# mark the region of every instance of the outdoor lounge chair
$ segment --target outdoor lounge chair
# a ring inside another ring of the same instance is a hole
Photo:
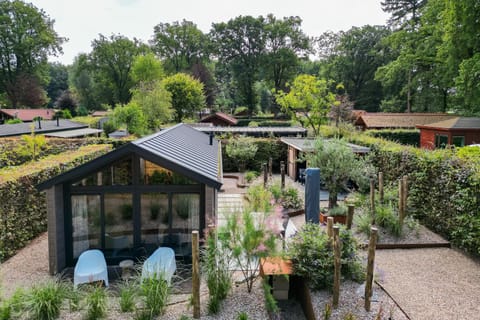
[[[147,278],[158,277],[162,276],[165,281],[169,284],[171,283],[171,279],[176,269],[175,253],[173,249],[168,247],[160,247],[148,258],[144,263],[142,269],[142,279]]]
[[[94,249],[92,250],[88,250],[84,252],[80,255],[75,267],[74,272],[74,287],[76,287],[80,284],[85,283],[89,283],[99,281],[104,281],[105,286],[109,287],[107,266],[105,258],[103,254],[100,250]]]

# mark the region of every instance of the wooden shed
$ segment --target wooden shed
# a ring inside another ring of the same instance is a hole
[[[444,148],[450,145],[461,147],[468,145],[480,143],[480,118],[456,117],[455,118],[438,122],[417,126],[420,130],[420,144],[421,148],[428,149]]]

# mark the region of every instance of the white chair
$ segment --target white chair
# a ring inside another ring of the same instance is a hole
[[[171,283],[171,279],[173,275],[176,270],[175,254],[173,249],[168,247],[159,247],[154,253],[147,258],[144,263],[142,269],[142,279],[147,278],[160,277],[161,275],[165,281],[169,284]]]
[[[107,266],[105,258],[103,254],[100,250],[95,249],[91,250],[88,250],[82,253],[79,257],[74,270],[74,285],[75,289],[79,284],[85,283],[89,283],[99,281],[103,281],[106,287],[110,286],[109,285],[108,278],[108,273]]]

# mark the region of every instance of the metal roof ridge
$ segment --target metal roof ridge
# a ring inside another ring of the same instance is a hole
[[[161,130],[157,132],[144,137],[140,138],[131,142],[134,143],[132,144],[139,145],[147,141],[164,134],[182,125],[184,125],[183,123],[179,123],[171,127]]]

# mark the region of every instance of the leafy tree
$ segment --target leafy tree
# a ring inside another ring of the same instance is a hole
[[[146,128],[146,123],[144,115],[141,108],[136,102],[131,102],[124,106],[118,106],[114,109],[112,117],[113,118],[113,122],[117,127],[122,124],[125,125],[128,132],[140,136],[145,132]]]
[[[375,73],[377,68],[385,64],[388,57],[388,49],[383,45],[382,40],[391,33],[388,28],[381,26],[368,26],[354,27],[345,32],[339,32],[337,41],[334,48],[330,50],[329,63],[327,77],[331,78],[343,83],[347,93],[357,108],[361,108],[370,111],[377,111],[380,104],[383,98],[383,92],[381,83],[375,79]]]
[[[46,93],[41,86],[38,79],[35,75],[24,73],[17,75],[13,84],[13,88],[9,89],[9,94],[13,94],[15,98],[15,104],[11,98],[10,100],[13,105],[21,106],[34,107],[39,107],[44,105],[47,101]]]
[[[172,106],[175,111],[174,115],[174,119],[176,122],[180,122],[187,117],[193,117],[196,111],[200,111],[205,104],[205,98],[203,94],[203,84],[186,74],[179,73],[168,77],[163,80],[165,88],[171,95]]]
[[[44,135],[35,135],[35,126],[33,123],[31,126],[31,135],[22,135],[22,139],[25,145],[21,145],[17,148],[20,154],[30,155],[32,161],[36,161],[37,157],[41,150],[47,147],[47,142]]]
[[[330,112],[329,117],[334,120],[335,124],[335,128],[339,126],[340,122],[351,122],[354,118],[352,111],[353,109],[353,102],[351,102],[346,94],[340,94],[336,96],[337,103],[333,104]]]
[[[225,64],[232,73],[238,88],[239,99],[239,104],[247,106],[251,114],[256,106],[256,96],[254,88],[254,83],[259,79],[259,67],[265,51],[265,37],[264,32],[265,20],[261,15],[257,18],[250,16],[240,16],[230,20],[226,23],[214,23],[210,34],[211,40],[215,45],[215,51],[221,64]]]
[[[253,142],[252,138],[246,137],[238,137],[236,138],[230,139],[226,147],[226,152],[228,156],[236,161],[238,168],[239,172],[244,172],[246,169],[246,165],[248,161],[254,159],[255,156],[258,150],[258,146]]]
[[[206,101],[206,105],[211,108],[214,106],[216,97],[217,95],[218,87],[213,74],[211,65],[212,64],[208,65],[202,62],[194,64],[191,68],[191,75],[196,79],[200,81],[203,85],[203,92],[205,96]]]
[[[308,153],[305,156],[309,166],[319,168],[321,173],[322,179],[329,194],[329,202],[328,207],[331,208],[337,206],[337,193],[347,189],[347,183],[350,179],[354,179],[361,175],[361,168],[365,165],[361,161],[357,159],[351,148],[342,140],[329,140],[327,141],[322,138],[317,138],[314,143],[314,152]]]
[[[60,63],[49,63],[49,76],[50,80],[46,88],[48,99],[49,97],[49,107],[52,107],[54,103],[63,92],[69,88],[68,77],[68,68]]]
[[[145,55],[139,55],[134,58],[133,64],[131,70],[131,76],[135,84],[142,83],[154,82],[162,79],[165,75],[161,61],[156,58],[152,53],[149,53]]]
[[[69,90],[66,90],[60,95],[55,103],[56,108],[62,110],[68,110],[71,116],[75,116],[76,114],[76,110],[78,106],[78,104],[76,100],[72,94]]]
[[[117,104],[127,104],[131,98],[131,89],[134,84],[130,73],[135,57],[148,52],[148,48],[137,39],[131,40],[121,35],[111,35],[109,39],[101,34],[98,39],[93,40],[92,45],[92,50],[90,57],[94,79],[100,87],[102,102],[106,103],[113,107]]]
[[[70,75],[69,77],[72,84],[73,91],[77,96],[79,101],[79,105],[84,107],[90,110],[96,110],[100,108],[100,96],[98,93],[98,87],[95,83],[94,78],[92,67],[88,59],[88,54],[79,54],[75,59],[72,67],[70,71]]]
[[[329,90],[330,83],[326,80],[317,78],[310,75],[300,75],[295,78],[293,82],[289,87],[289,93],[281,92],[275,96],[277,101],[284,111],[290,115],[295,120],[301,123],[305,127],[310,127],[313,131],[314,135],[318,135],[321,124],[325,123],[329,112],[331,108],[336,102],[335,94]]]
[[[19,95],[23,94],[18,88],[19,83],[25,83],[27,80],[30,84],[37,83],[42,83],[46,76],[47,61],[47,57],[61,52],[61,45],[65,39],[58,36],[53,27],[53,22],[46,13],[31,4],[27,4],[22,1],[16,0],[11,1],[0,1],[0,93],[5,93],[13,107],[16,108],[22,99]],[[28,94],[32,97],[32,92]]]
[[[144,82],[139,84],[133,91],[132,102],[139,106],[140,106],[146,122],[146,127],[151,131],[155,131],[159,129],[161,125],[171,120],[173,113],[171,106],[171,94],[165,88],[164,84],[160,81],[154,81],[150,82]]]
[[[308,51],[310,47],[309,38],[305,35],[301,29],[302,20],[299,16],[286,17],[282,19],[278,19],[270,13],[266,18],[264,29],[265,37],[265,51],[266,51],[262,65],[265,70],[265,75],[266,79],[272,82],[275,91],[285,90],[287,81],[291,80],[294,76],[296,72],[300,55],[305,55]]]
[[[381,2],[383,11],[391,13],[391,17],[389,19],[389,24],[393,26],[398,26],[402,27],[409,23],[417,24],[420,16],[419,12],[422,7],[427,3],[427,0],[385,0]]]
[[[161,58],[165,59],[166,69],[172,73],[176,73],[190,69],[195,64],[204,59],[208,56],[208,37],[202,33],[194,23],[190,21],[184,20],[181,23],[177,21],[171,23],[160,23],[154,27],[154,36],[151,42],[153,49]]]

